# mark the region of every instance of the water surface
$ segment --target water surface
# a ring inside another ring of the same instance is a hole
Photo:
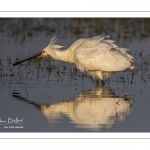
[[[149,128],[150,121],[149,117],[150,109],[150,90],[149,86],[150,78],[150,54],[149,50],[150,44],[150,38],[148,32],[150,30],[148,26],[149,19],[106,19],[97,18],[95,19],[58,19],[60,18],[46,19],[39,18],[33,19],[7,19],[1,18],[0,21],[1,26],[0,35],[0,43],[1,47],[0,54],[0,129],[1,132],[150,132],[150,126]],[[68,47],[78,38],[95,36],[100,34],[107,35],[111,35],[112,39],[121,47],[126,47],[130,49],[129,53],[135,57],[134,61],[135,69],[134,71],[127,70],[123,72],[114,73],[113,77],[107,80],[104,86],[96,84],[96,80],[92,79],[89,75],[85,74],[79,72],[74,65],[58,61],[51,59],[37,58],[13,67],[12,64],[17,61],[38,53],[47,45],[52,37],[56,35],[58,44]],[[10,123],[11,120],[24,120],[20,123]],[[8,124],[8,118],[10,122]]]

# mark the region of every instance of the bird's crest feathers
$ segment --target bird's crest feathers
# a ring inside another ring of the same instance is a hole
[[[55,36],[50,40],[50,45],[49,43],[50,48],[55,49],[60,49],[66,46],[61,46],[54,43],[57,41],[57,40]]]

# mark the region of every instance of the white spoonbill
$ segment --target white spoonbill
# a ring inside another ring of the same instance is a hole
[[[78,69],[82,72],[85,72],[89,74],[93,77],[101,80],[102,82],[105,78],[109,78],[112,74],[113,72],[122,71],[128,69],[134,69],[134,65],[133,67],[131,64],[133,60],[133,57],[126,52],[127,48],[121,48],[116,45],[113,40],[111,40],[107,39],[111,36],[105,36],[99,35],[101,36],[96,36],[91,38],[87,38],[79,39],[72,44],[67,50],[61,50],[62,46],[55,44],[56,40],[55,37],[50,40],[50,44],[42,50],[42,52],[36,56],[40,55],[40,57],[51,57],[54,59],[70,63],[74,63]],[[16,63],[12,65],[16,65],[30,59],[36,57],[34,56],[32,57],[27,59]]]

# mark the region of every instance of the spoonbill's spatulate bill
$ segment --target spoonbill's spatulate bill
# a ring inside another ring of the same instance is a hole
[[[41,51],[40,53],[33,56],[29,58],[25,59],[21,61],[19,61],[13,64],[13,66],[18,65],[19,65],[19,64],[32,59],[37,57],[41,55],[42,53]]]
[[[55,37],[51,39],[50,44],[48,44],[48,46],[43,49],[41,53],[25,60],[13,64],[13,66],[38,56],[50,58],[51,57],[54,59],[67,62],[70,63],[74,63],[78,69],[82,72],[85,72],[89,74],[93,77],[102,80],[111,76],[113,72],[122,71],[128,69],[134,69],[134,66],[131,65],[133,58],[133,57],[125,51],[129,50],[125,48],[121,48],[116,45],[113,40],[108,40],[109,36],[97,36],[90,38],[86,38],[80,39],[76,41],[66,50],[61,50],[62,46],[55,44],[56,40]]]

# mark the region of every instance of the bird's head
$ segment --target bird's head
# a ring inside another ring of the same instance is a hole
[[[43,49],[41,54],[40,57],[44,57],[49,58],[51,57],[51,49],[49,45]]]
[[[63,47],[65,46],[56,45],[56,43],[55,45],[56,39],[54,36],[50,41],[50,44],[42,50],[42,52],[40,56],[41,57],[46,57],[47,58],[54,57],[55,54],[54,51],[55,50],[57,49],[58,50],[62,48]]]

